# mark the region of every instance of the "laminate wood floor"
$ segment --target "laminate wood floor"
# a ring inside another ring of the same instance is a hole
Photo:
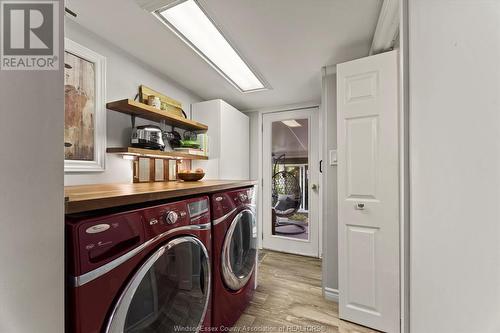
[[[260,251],[259,258],[258,287],[250,306],[246,310],[235,326],[237,330],[249,332],[330,332],[353,333],[367,333],[376,331],[347,322],[338,319],[338,304],[324,299],[321,286],[321,260],[319,259],[268,251]]]

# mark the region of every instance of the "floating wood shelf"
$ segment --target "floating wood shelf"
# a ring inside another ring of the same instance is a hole
[[[181,117],[176,115],[168,114],[165,111],[159,110],[151,106],[129,99],[125,99],[107,103],[107,109],[139,117],[157,122],[165,121],[166,124],[172,126],[191,131],[198,131],[203,132],[208,130],[208,126],[198,122]]]
[[[132,156],[136,156],[156,158],[167,159],[190,160],[208,160],[208,156],[190,154],[174,151],[167,152],[165,151],[146,149],[130,147],[120,147],[118,148],[107,148],[107,153],[111,153]]]

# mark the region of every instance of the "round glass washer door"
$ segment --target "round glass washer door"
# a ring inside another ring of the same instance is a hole
[[[113,310],[106,329],[106,333],[133,333],[137,332],[146,333],[157,333],[181,331],[186,332],[199,332],[207,310],[210,290],[210,264],[207,249],[201,241],[194,237],[187,236],[174,239],[154,252],[135,274],[124,290]]]
[[[250,278],[254,270],[256,262],[257,246],[257,234],[256,219],[254,214],[250,209],[245,209],[236,216],[231,223],[225,238],[222,251],[222,276],[226,287],[234,291],[237,291],[244,287]]]

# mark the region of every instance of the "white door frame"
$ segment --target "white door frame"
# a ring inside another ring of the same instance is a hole
[[[310,101],[312,102],[307,102],[259,109],[249,110],[248,109],[247,114],[257,114],[257,127],[250,131],[257,134],[257,171],[258,188],[257,203],[257,221],[259,238],[258,236],[258,245],[259,249],[262,249],[263,229],[263,213],[261,208],[263,203],[262,196],[263,172],[262,162],[263,158],[263,140],[262,136],[263,120],[263,115],[268,113],[289,111],[314,108],[320,108],[319,103]],[[319,233],[322,234],[323,222],[321,214],[319,220]],[[319,242],[320,256],[322,256],[322,237],[320,237]],[[322,185],[322,177],[320,173],[319,179],[320,189]],[[320,160],[322,157],[322,152],[320,149]],[[320,202],[322,201],[321,192],[320,190]],[[322,143],[320,138],[320,140],[320,146]]]
[[[262,230],[263,240],[263,247],[265,242],[267,244],[266,248],[279,251],[303,255],[318,257],[320,253],[319,246],[320,233],[319,229],[320,223],[320,209],[319,205],[321,200],[319,189],[310,191],[309,200],[309,216],[310,220],[309,231],[309,240],[296,239],[289,237],[271,234],[271,185],[272,175],[271,171],[272,165],[271,153],[272,133],[272,123],[278,121],[293,119],[303,119],[307,118],[309,122],[309,149],[308,153],[310,182],[308,190],[310,190],[313,183],[319,186],[319,149],[318,145],[320,137],[319,131],[313,130],[318,127],[319,117],[319,107],[314,108],[295,110],[291,110],[283,112],[270,113],[263,115],[263,144],[262,148],[263,156],[262,162],[263,168],[262,196],[263,200],[262,205],[262,218],[263,226]]]

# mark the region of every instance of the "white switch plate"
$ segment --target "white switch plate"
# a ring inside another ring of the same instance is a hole
[[[329,164],[333,166],[333,165],[337,165],[337,150],[329,150]]]

